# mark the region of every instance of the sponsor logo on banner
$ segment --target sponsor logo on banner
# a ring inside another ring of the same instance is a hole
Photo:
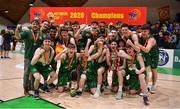
[[[180,68],[180,50],[174,50],[174,55],[173,68]]]
[[[169,68],[173,68],[173,62],[174,50],[172,49],[159,49],[159,57],[158,66],[161,67]]]
[[[129,21],[134,20],[136,21],[138,17],[139,19],[141,16],[141,11],[139,9],[135,9],[133,10],[130,12],[129,12],[128,16],[129,14]]]
[[[159,60],[158,64],[159,66],[163,66],[167,64],[169,60],[169,56],[167,52],[164,50],[159,50]]]

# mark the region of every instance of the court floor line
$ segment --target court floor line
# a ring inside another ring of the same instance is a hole
[[[0,79],[1,80],[11,80],[20,79],[24,79],[21,77],[18,77],[14,78],[6,78]]]
[[[180,81],[176,80],[172,80],[162,79],[157,79],[159,80],[172,82],[180,82]]]

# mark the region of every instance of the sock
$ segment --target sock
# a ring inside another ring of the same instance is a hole
[[[77,82],[71,82],[71,88],[75,88],[76,89],[77,88],[76,83]]]
[[[33,91],[36,93],[38,93],[40,91],[37,89]]]
[[[155,84],[152,84],[152,87],[155,87]]]
[[[118,92],[121,91],[122,91],[122,86],[119,86]]]
[[[147,95],[147,93],[143,93],[143,97],[146,97]]]
[[[82,88],[77,89],[82,92]]]
[[[101,85],[99,83],[97,86],[97,90],[100,91]]]

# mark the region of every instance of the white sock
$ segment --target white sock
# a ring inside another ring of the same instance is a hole
[[[97,91],[100,91],[101,85],[102,84],[98,84],[97,87]]]
[[[77,89],[82,92],[82,88]]]
[[[121,91],[122,93],[122,86],[119,86],[118,92]]]
[[[147,93],[143,93],[143,96],[147,96]]]
[[[71,88],[76,88],[76,83],[74,83],[72,82]]]

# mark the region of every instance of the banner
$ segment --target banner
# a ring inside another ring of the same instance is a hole
[[[90,24],[91,21],[95,20],[99,22],[101,21],[105,21],[108,25],[110,22],[114,23],[117,21],[121,21],[130,25],[142,25],[146,23],[147,9],[146,7],[48,7],[50,8],[44,7],[31,7],[30,10],[30,21],[31,19],[31,22],[34,17],[38,17],[42,20],[46,20],[54,18],[55,22],[58,24],[62,24],[67,20],[73,21],[78,20],[82,25],[83,23]]]
[[[111,7],[113,8],[109,7],[90,7],[88,8],[87,9],[87,18],[88,20],[87,22],[89,25],[91,21],[95,20],[100,21],[105,21],[108,25],[110,22],[115,23],[117,21],[123,21],[121,22],[126,23],[130,25],[142,25],[146,23],[146,8],[144,7]]]
[[[160,67],[173,68],[173,62],[174,50],[172,49],[159,49],[159,59],[158,66]]]
[[[44,7],[31,7],[30,10],[30,21],[31,19],[31,22],[34,17],[38,17],[42,20],[51,20],[49,19],[54,18],[55,22],[58,24],[62,24],[65,22],[63,21],[69,20],[73,21],[76,20],[80,22],[78,23],[85,23],[86,21],[86,15],[85,11],[87,11],[83,8],[76,8],[66,7],[62,8],[48,7],[50,8]]]
[[[169,21],[170,19],[170,7],[169,6],[165,6],[163,7],[162,7],[158,9],[159,19],[161,21]]]
[[[179,49],[175,49],[174,52],[173,64],[173,68],[180,68],[180,50]]]

